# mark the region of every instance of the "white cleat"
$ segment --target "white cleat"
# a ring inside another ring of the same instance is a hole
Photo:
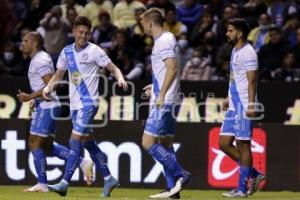
[[[229,192],[224,193],[223,192],[222,197],[231,198],[247,198],[247,194],[242,192],[243,191],[239,191],[235,189]]]
[[[80,165],[80,168],[83,173],[85,177],[85,180],[87,185],[91,185],[93,182],[94,177],[93,174],[93,170],[94,164],[92,160],[90,159],[83,159]]]
[[[169,198],[170,197],[169,193],[170,192],[166,190],[159,193],[160,194],[151,195],[150,194],[149,199],[162,199]]]
[[[184,186],[189,183],[191,179],[191,175],[190,173],[186,171],[184,174],[184,176],[180,178],[176,181],[175,186],[171,189],[170,190],[168,194],[169,196],[167,197],[170,197],[178,193],[182,190],[183,190]]]
[[[37,184],[32,187],[27,189],[22,190],[24,191],[22,192],[42,192],[46,193],[44,192],[49,192],[48,187],[46,184]]]

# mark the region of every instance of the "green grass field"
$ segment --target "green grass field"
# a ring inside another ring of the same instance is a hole
[[[54,193],[25,193],[21,191],[29,186],[0,186],[0,200],[92,200],[101,199],[100,194],[102,188],[90,187],[72,187],[70,188],[66,197],[61,197]],[[143,189],[132,189],[118,188],[113,191],[112,196],[108,199],[113,200],[146,200],[149,195],[159,192],[159,190]],[[216,200],[223,199],[220,195],[223,191],[211,190],[184,190],[181,194],[181,199],[185,199],[187,200],[191,199],[200,200]],[[250,197],[248,199],[263,200],[283,200],[287,199],[292,200],[300,200],[300,192],[267,192],[261,191]]]

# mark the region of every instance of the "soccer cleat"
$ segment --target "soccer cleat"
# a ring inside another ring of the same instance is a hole
[[[177,192],[179,193],[175,193],[175,194],[168,197],[171,199],[180,199],[180,192]]]
[[[247,198],[247,193],[243,193],[242,191],[238,191],[237,189],[234,189],[229,192],[223,193],[222,196],[228,198]]]
[[[183,188],[183,187],[189,183],[191,179],[191,174],[189,172],[185,171],[183,175],[183,177],[178,178],[176,182],[174,187],[169,191],[169,196],[167,197],[170,197],[176,194],[177,193],[179,193]]]
[[[162,199],[169,198],[170,194],[169,196],[169,190],[165,190],[159,193],[154,195],[150,195],[149,198],[150,199]]]
[[[48,188],[46,184],[37,184],[32,187],[27,189],[22,190],[24,191],[22,192],[49,192]]]
[[[66,196],[68,188],[68,184],[63,181],[60,181],[59,183],[52,185],[48,185],[48,189],[52,192],[58,193],[61,196]]]
[[[260,184],[266,179],[266,176],[262,174],[259,174],[255,177],[250,179],[250,182],[248,192],[247,190],[247,195],[251,195],[258,191],[259,189]]]
[[[90,159],[83,159],[81,165],[80,163],[80,168],[83,173],[85,177],[85,180],[87,185],[91,185],[93,182],[93,170],[94,164],[92,160]]]
[[[101,196],[104,197],[109,197],[111,192],[114,188],[119,186],[120,185],[118,181],[113,177],[112,177],[108,180],[104,180],[103,194],[102,192]]]
[[[174,194],[175,195],[170,196],[169,194],[169,190],[167,189],[163,191],[158,194],[154,195],[150,195],[149,198],[150,199],[163,199],[167,198],[174,199],[180,199],[180,194],[179,192]]]

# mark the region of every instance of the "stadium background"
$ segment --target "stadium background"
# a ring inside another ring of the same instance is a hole
[[[117,89],[116,93],[112,94],[113,80],[108,80],[108,94],[103,94],[104,82],[100,83],[99,90],[102,95],[103,106],[97,116],[97,125],[108,121],[107,126],[95,129],[95,134],[100,146],[110,156],[109,164],[113,172],[120,180],[123,187],[136,187],[163,188],[164,182],[159,166],[141,149],[140,140],[148,107],[143,105],[147,100],[141,95],[143,86],[150,82],[151,73],[149,59],[149,49],[153,43],[138,30],[134,14],[142,7],[157,6],[163,8],[171,19],[166,26],[178,36],[178,52],[182,59],[182,91],[185,97],[185,103],[178,118],[176,143],[178,158],[193,175],[193,180],[189,187],[195,189],[229,188],[233,186],[237,177],[236,166],[227,158],[218,153],[216,143],[222,115],[220,104],[227,94],[228,62],[231,46],[226,43],[224,26],[229,18],[238,16],[247,18],[252,29],[258,32],[268,26],[266,38],[261,44],[251,37],[247,38],[254,44],[257,44],[260,65],[258,91],[260,101],[264,106],[263,118],[256,122],[254,152],[255,165],[266,173],[268,179],[265,186],[265,190],[288,190],[299,191],[300,177],[300,82],[300,56],[299,1],[253,1],[215,0],[213,1],[196,1],[188,10],[181,5],[187,1],[143,1],[144,5],[138,4],[124,11],[132,21],[121,24],[113,17],[114,10],[118,1],[111,1],[114,8],[103,13],[104,8],[92,11],[102,20],[109,15],[116,27],[103,31],[108,34],[104,37],[97,36],[97,31],[103,34],[101,27],[96,20],[91,40],[105,48],[113,60],[121,69],[131,83],[131,89],[126,93],[122,93]],[[36,0],[32,1],[13,0],[9,1],[4,0],[0,10],[0,128],[0,185],[35,184],[33,163],[26,143],[30,123],[29,106],[18,102],[16,96],[18,89],[29,91],[29,86],[26,78],[28,62],[28,58],[22,56],[18,49],[22,36],[26,31],[39,29],[45,38],[45,48],[51,55],[55,63],[59,50],[59,45],[54,44],[56,50],[49,47],[51,41],[64,41],[64,45],[72,41],[70,34],[70,27],[65,29],[68,18],[60,17],[62,29],[57,35],[56,29],[46,28],[40,25],[40,20],[51,18],[45,14],[55,5],[61,5],[69,10],[82,6],[83,10],[88,8],[88,2],[83,0],[77,1],[78,5],[69,7],[59,1]],[[61,178],[63,163],[48,157],[48,174],[50,182],[56,182]],[[67,119],[58,122],[57,141],[66,144],[71,130],[71,123]],[[83,176],[76,172],[72,185],[83,185]],[[270,21],[266,24],[261,24],[260,16],[265,13],[270,14]],[[274,32],[280,35],[280,41],[268,39]],[[197,14],[197,19],[183,20],[193,12]],[[60,94],[66,95],[67,88],[64,84],[59,90]],[[175,8],[177,12],[176,23],[171,23]],[[63,116],[68,117],[68,109],[65,105]],[[282,7],[282,12],[274,13],[277,7]],[[101,183],[101,179],[97,175],[95,183]],[[56,16],[56,8],[51,13]],[[191,66],[195,66],[197,70],[191,70]],[[110,77],[104,70],[102,73]],[[63,38],[56,38],[59,34]],[[199,58],[197,63],[194,58]],[[61,100],[67,103],[66,99]]]

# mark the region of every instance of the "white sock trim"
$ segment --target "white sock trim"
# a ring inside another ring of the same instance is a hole
[[[113,176],[109,175],[105,177],[104,176],[104,180],[108,180]]]
[[[69,183],[65,180],[63,179],[61,182],[67,185],[69,185]]]

